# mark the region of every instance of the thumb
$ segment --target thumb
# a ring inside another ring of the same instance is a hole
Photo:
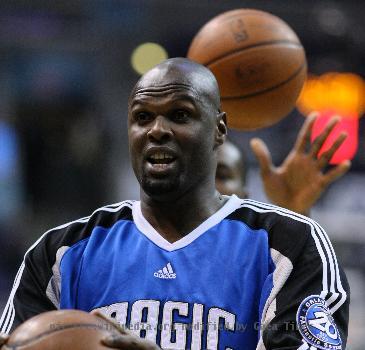
[[[259,163],[260,169],[263,176],[264,176],[270,173],[273,165],[272,162],[271,155],[264,141],[258,138],[254,138],[250,140],[250,144],[251,148]]]

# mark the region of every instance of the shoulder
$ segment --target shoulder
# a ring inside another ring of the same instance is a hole
[[[234,212],[228,218],[241,221],[251,228],[257,230],[265,230],[268,235],[269,243],[270,247],[280,251],[282,254],[293,257],[298,254],[307,245],[316,245],[320,239],[329,240],[322,227],[315,221],[305,216],[284,208],[274,205],[249,199],[241,199],[240,204]]]
[[[278,206],[249,199],[240,199],[236,209],[229,217],[229,218],[238,220],[243,222],[254,229],[264,229],[268,231],[275,230],[278,226],[282,229],[295,231],[299,229],[305,229],[313,224],[313,220],[305,216],[284,208]]]
[[[108,205],[98,208],[90,215],[64,224],[53,228],[45,232],[27,251],[26,256],[33,255],[45,250],[49,252],[55,252],[62,247],[69,247],[89,237],[94,229],[97,227],[107,228],[122,220],[133,220],[132,213],[133,201],[124,201],[122,202]],[[55,254],[49,254],[52,256]]]

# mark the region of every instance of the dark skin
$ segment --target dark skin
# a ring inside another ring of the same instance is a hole
[[[336,117],[330,120],[319,136],[311,144],[310,141],[312,127],[315,121],[316,113],[307,118],[300,131],[294,146],[282,164],[276,167],[272,164],[271,155],[264,142],[259,139],[255,139],[251,140],[251,146],[259,162],[261,175],[267,197],[275,204],[305,215],[309,215],[310,208],[314,205],[321,195],[331,183],[345,174],[349,169],[351,165],[350,161],[346,160],[328,170],[326,168],[331,158],[347,137],[346,133],[341,133],[329,148],[318,157],[318,153],[331,132],[339,121]]]
[[[133,168],[140,185],[141,209],[144,216],[162,237],[172,243],[185,236],[219,209],[226,200],[217,191],[215,185],[215,172],[217,165],[217,149],[224,142],[227,132],[225,114],[219,111],[219,90],[214,77],[209,70],[186,59],[177,58],[165,61],[143,76],[136,85],[130,97],[128,112],[128,127],[129,145]],[[154,350],[160,347],[136,336],[121,328],[120,335],[103,339],[103,344],[115,349]]]
[[[328,170],[326,168],[331,158],[346,138],[346,134],[340,134],[327,151],[318,156],[318,152],[340,119],[335,117],[329,121],[327,125],[313,143],[310,143],[312,128],[317,115],[313,114],[307,118],[298,135],[295,144],[281,165],[275,167],[272,163],[270,151],[261,139],[251,139],[251,147],[259,162],[261,175],[261,179],[263,183],[266,196],[276,205],[295,211],[304,215],[309,215],[310,209],[316,202],[329,185],[345,174],[349,169],[351,164],[348,159]],[[218,150],[218,162],[216,176],[216,183],[217,189],[220,193],[230,195],[234,193],[243,198],[247,197],[244,174],[245,169],[243,159],[239,149],[227,140]]]
[[[216,190],[214,174],[217,165],[216,154],[218,147],[224,142],[227,131],[224,113],[219,112],[219,92],[213,76],[207,69],[186,59],[172,59],[165,62],[143,76],[137,84],[130,97],[128,120],[129,145],[133,168],[141,187],[141,207],[143,215],[158,232],[169,242],[175,242],[190,232],[215,212],[224,204],[225,200]],[[152,158],[166,155],[170,158],[157,160]]]
[[[216,187],[219,192],[223,194],[230,195],[235,194],[242,198],[247,198],[248,196],[245,188],[244,169],[245,166],[242,157],[240,150],[236,146],[227,140],[218,150],[218,161],[216,173]]]
[[[167,241],[174,242],[190,232],[222,206],[224,200],[215,189],[215,172],[217,165],[217,155],[218,149],[222,161],[217,173],[221,173],[221,180],[229,178],[238,189],[242,187],[242,177],[239,173],[242,169],[239,152],[235,153],[230,149],[219,148],[226,136],[225,115],[219,112],[219,97],[216,86],[209,73],[200,67],[186,60],[170,60],[168,65],[160,65],[157,70],[143,77],[132,92],[129,107],[129,133],[130,147],[134,170],[141,184],[142,213],[151,224]],[[103,338],[102,343],[110,348],[141,350],[159,350],[157,345],[139,338],[120,327],[120,335]],[[314,157],[332,127],[331,124],[305,158],[310,163],[305,167],[322,182],[340,175],[348,168],[346,164],[338,167],[326,177],[317,175],[327,160],[314,161]],[[288,173],[294,160],[302,156],[300,171],[303,171],[303,146],[312,122],[310,120],[298,140],[297,148],[285,162],[285,171],[279,171],[283,166],[270,172],[275,175],[274,179]],[[268,164],[266,153],[259,148],[256,152],[263,165]],[[341,135],[328,152],[329,157],[344,139]],[[167,154],[168,158],[151,162],[151,157],[159,153]],[[7,335],[0,335],[0,346],[7,341]],[[104,315],[98,315],[110,322]],[[199,84],[204,80],[204,88]],[[229,191],[237,192],[230,187]],[[282,181],[285,185],[289,181]],[[233,181],[236,176],[239,180]]]
[[[140,79],[130,97],[128,129],[131,154],[136,175],[141,184],[141,195],[142,211],[145,217],[158,232],[169,242],[174,242],[190,232],[223,205],[224,200],[215,189],[215,171],[217,167],[217,152],[221,159],[217,174],[222,177],[217,181],[231,180],[231,185],[227,193],[238,192],[242,187],[242,166],[239,153],[226,146],[219,148],[224,141],[227,132],[224,113],[219,113],[219,93],[213,77],[202,67],[184,59],[175,59],[159,66]],[[273,168],[267,172],[274,180],[284,178],[280,183],[287,184],[292,183],[285,177],[298,167],[302,173],[305,164],[306,174],[311,173],[317,180],[312,183],[327,184],[343,174],[350,166],[345,162],[326,175],[322,174],[321,170],[328,160],[321,158],[318,161],[314,158],[335,122],[332,122],[311,148],[308,154],[304,152],[304,143],[308,138],[310,127],[314,121],[309,120],[298,138],[296,146],[282,166],[275,168],[269,166],[268,157],[262,148],[258,147],[255,152],[260,160],[262,170]],[[102,339],[103,344],[114,349],[153,350],[160,349],[157,345],[139,338],[120,327],[120,334]],[[341,135],[324,158],[329,158],[345,138]],[[152,161],[150,158],[157,154],[167,154],[168,158]],[[0,335],[0,347],[9,338],[5,335]],[[300,169],[293,161],[300,157]],[[98,315],[110,322],[104,315]],[[231,188],[236,185],[237,191]],[[312,198],[312,195],[303,198]]]
[[[220,96],[217,83],[212,73],[204,67],[185,58],[176,58],[165,61],[144,75],[137,83],[131,94],[128,109],[128,125],[129,145],[133,169],[141,187],[141,209],[144,216],[157,231],[169,242],[174,242],[185,236],[219,209],[226,201],[215,188],[215,172],[217,165],[217,149],[224,142],[227,132],[225,114],[219,111]],[[110,348],[136,350],[157,350],[158,346],[131,334],[124,329],[120,329],[120,335],[103,338],[102,343]],[[6,336],[0,342],[6,342]],[[98,315],[111,322],[100,314]]]

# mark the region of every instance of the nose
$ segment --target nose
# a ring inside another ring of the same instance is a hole
[[[152,125],[150,129],[147,134],[149,139],[152,141],[164,142],[168,140],[172,137],[173,133],[171,129],[169,121],[163,116],[157,116],[154,120]]]

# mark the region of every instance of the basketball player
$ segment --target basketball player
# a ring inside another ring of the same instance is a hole
[[[318,160],[317,156],[319,151],[331,132],[340,120],[335,117],[331,119],[323,131],[310,146],[309,151],[305,148],[311,138],[311,130],[316,118],[315,113],[307,118],[299,133],[294,147],[281,165],[276,168],[272,163],[270,153],[263,141],[255,138],[251,142],[251,146],[260,164],[261,176],[266,196],[275,204],[308,216],[310,209],[329,185],[348,171],[351,164],[348,159],[326,172],[324,170],[333,155],[344,141],[347,135],[343,133],[338,136],[326,153],[323,153]],[[246,164],[243,155],[237,146],[227,140],[218,150],[218,162],[216,176],[216,187],[220,193],[230,195],[235,193],[242,198],[248,197],[246,189]]]
[[[217,151],[224,142],[227,134],[225,113],[220,111],[220,99],[216,80],[208,69],[187,59],[177,58],[164,61],[141,77],[131,93],[128,108],[128,136],[133,169],[141,187],[140,201],[126,201],[97,209],[92,215],[58,227],[45,233],[29,250],[16,278],[9,300],[1,318],[1,330],[7,333],[23,321],[44,311],[70,308],[99,312],[113,319],[121,325],[128,325],[132,333],[145,339],[139,339],[121,332],[120,337],[104,340],[107,345],[119,349],[156,349],[157,345],[163,349],[310,349],[321,348],[344,349],[347,336],[349,292],[348,285],[326,234],[316,222],[288,210],[246,199],[222,195],[215,189],[215,172],[217,164]]]

